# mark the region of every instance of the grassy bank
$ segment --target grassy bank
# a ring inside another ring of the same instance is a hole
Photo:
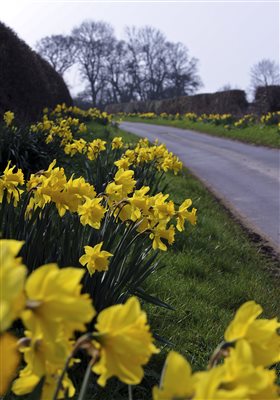
[[[280,135],[276,126],[266,126],[256,125],[238,129],[237,128],[231,129],[227,129],[222,126],[213,125],[212,123],[195,122],[184,120],[170,120],[158,118],[154,119],[146,119],[138,117],[131,117],[129,118],[125,118],[126,121],[147,123],[152,124],[169,126],[201,132],[216,136],[227,138],[257,145],[261,145],[276,148],[280,148]]]

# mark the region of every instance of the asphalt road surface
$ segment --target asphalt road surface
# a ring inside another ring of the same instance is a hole
[[[228,207],[236,214],[244,225],[260,235],[279,252],[280,234],[280,175],[279,168],[280,150],[245,144],[237,141],[215,137],[209,135],[167,126],[159,126],[141,123],[122,122],[120,128],[143,137],[147,137],[152,141],[157,138],[162,142],[166,144],[168,149],[181,158],[184,164],[188,168],[206,184],[224,203]]]

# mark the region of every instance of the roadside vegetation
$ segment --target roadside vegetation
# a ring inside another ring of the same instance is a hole
[[[194,113],[188,113],[184,115],[169,115],[164,113],[159,115],[153,113],[135,114],[119,114],[118,117],[122,120],[133,122],[139,122],[176,127],[178,128],[187,129],[235,140],[239,140],[248,143],[276,148],[280,148],[280,112],[266,114],[258,118],[251,114],[246,115],[241,118],[236,118],[229,114],[211,114],[209,115],[203,114],[199,116]]]
[[[0,370],[0,393],[5,399],[52,400],[63,398],[115,400],[134,399],[172,400],[179,397],[211,399],[214,395],[208,388],[218,370],[220,380],[214,393],[217,398],[225,393],[233,398],[234,390],[244,390],[244,399],[251,399],[251,393],[273,399],[277,394],[277,368],[268,369],[279,361],[279,325],[273,317],[280,315],[276,261],[262,254],[207,190],[185,169],[179,159],[160,143],[150,143],[131,134],[120,131],[107,114],[94,109],[85,112],[73,107],[57,106],[54,111],[46,109],[42,120],[35,124],[19,128],[14,122],[14,113],[6,112],[0,128],[1,150],[0,201],[0,232],[4,240],[0,240],[1,286],[1,302],[4,306],[1,316],[0,361],[9,360],[9,368],[4,372]],[[29,159],[36,148],[43,154],[36,171]],[[233,364],[243,372],[230,378],[233,385],[225,386]],[[159,386],[160,376],[166,356],[169,364]],[[248,329],[240,334],[239,317]],[[256,390],[254,382],[255,373],[262,381]],[[210,357],[224,339],[221,351]],[[10,137],[14,137],[7,152]],[[206,370],[209,359],[212,367]],[[244,354],[251,356],[243,360]],[[19,369],[19,374],[11,384]]]
[[[244,302],[250,299],[254,299],[262,304],[267,312],[267,316],[280,315],[279,294],[279,276],[275,278],[275,273],[280,272],[275,260],[261,253],[260,249],[248,236],[242,228],[217,201],[214,197],[185,167],[179,176],[168,175],[167,179],[169,196],[179,205],[185,197],[191,196],[195,207],[200,211],[196,227],[189,227],[176,243],[165,253],[161,257],[161,262],[164,268],[149,278],[149,287],[152,292],[173,306],[175,311],[151,308],[151,317],[152,325],[162,335],[174,344],[175,349],[183,353],[191,362],[196,369],[202,368],[207,362],[217,343],[221,341],[224,329],[232,317],[235,310]],[[121,134],[128,138],[128,133],[121,130]],[[131,140],[135,140],[136,136],[130,133]]]

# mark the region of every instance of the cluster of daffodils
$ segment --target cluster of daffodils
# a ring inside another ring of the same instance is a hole
[[[138,301],[134,296],[123,305],[112,306],[104,310],[97,316],[94,332],[88,332],[76,340],[77,335],[87,331],[86,324],[92,321],[96,314],[89,295],[81,293],[81,281],[85,271],[76,268],[68,267],[61,269],[55,264],[43,265],[27,276],[27,269],[18,255],[23,243],[15,240],[0,240],[0,285],[1,289],[0,340],[0,396],[4,395],[12,384],[12,392],[21,396],[32,392],[44,376],[43,390],[40,399],[45,400],[73,397],[75,393],[75,388],[67,373],[67,369],[79,361],[76,354],[79,349],[85,349],[91,358],[92,371],[99,376],[98,383],[103,387],[111,376],[115,376],[127,384],[139,384],[143,376],[143,366],[148,362],[152,354],[157,353],[147,321],[146,315],[141,309]],[[7,331],[18,318],[22,321],[25,330],[24,336],[19,339]],[[17,378],[17,369],[20,363],[20,353],[22,353],[25,366],[20,371]]]
[[[252,114],[246,114],[241,118],[234,122],[234,127],[237,128],[244,128],[255,123],[256,121],[256,116]]]
[[[186,199],[176,211],[173,201],[169,200],[169,195],[160,193],[153,196],[148,195],[150,189],[148,186],[144,186],[138,190],[134,190],[136,182],[133,178],[133,171],[120,169],[116,174],[113,182],[109,183],[106,188],[105,193],[110,208],[115,210],[115,215],[123,221],[130,220],[134,222],[138,221],[137,231],[140,233],[148,232],[152,243],[153,249],[167,250],[167,245],[163,242],[163,238],[169,244],[173,243],[175,239],[175,225],[171,222],[176,219],[176,227],[178,231],[183,231],[185,222],[187,219],[192,225],[196,225],[196,208],[190,209],[192,202],[190,199]]]
[[[147,320],[146,312],[142,311],[137,297],[132,297],[123,304],[114,305],[103,310],[97,316],[89,296],[81,292],[81,281],[84,274],[83,270],[70,267],[61,269],[55,264],[43,265],[27,276],[27,269],[18,255],[23,243],[15,240],[0,240],[0,293],[1,303],[0,326],[0,397],[10,389],[17,395],[30,394],[43,377],[44,379],[40,400],[61,399],[74,396],[76,390],[67,373],[75,363],[79,362],[78,354],[82,351],[86,352],[89,360],[88,369],[97,375],[97,383],[104,388],[108,379],[114,376],[126,384],[135,385],[140,383],[144,375],[143,366],[148,363],[151,356],[159,352],[155,345]],[[210,361],[208,370],[193,373],[187,360],[177,352],[172,351],[168,354],[159,386],[153,387],[152,400],[200,400],[227,399],[250,400],[277,400],[280,396],[276,373],[274,366],[280,361],[280,339],[279,332],[280,324],[276,318],[272,319],[259,318],[263,308],[252,300],[242,305],[225,331],[225,340],[215,351]],[[17,338],[8,331],[18,318],[22,321],[25,330],[23,337]],[[94,330],[88,331],[87,325],[96,316]],[[90,375],[86,373],[82,387],[86,389]],[[20,352],[24,360],[24,367],[17,372],[20,361]]]
[[[37,123],[38,124],[31,125],[31,131],[35,133],[37,132],[41,132],[45,135],[46,139],[45,138],[46,143],[50,143],[54,141],[56,137],[60,139],[61,146],[65,146],[65,145],[73,140],[74,133],[79,134],[83,133],[87,131],[86,125],[82,122],[81,124],[78,118],[69,117],[65,118],[57,118],[54,120],[48,118],[48,115],[45,114],[42,119],[42,121]]]
[[[156,141],[153,145],[150,145],[148,139],[146,138],[144,139],[140,139],[134,149],[127,149],[123,154],[120,160],[116,160],[115,164],[118,168],[127,169],[131,166],[137,166],[142,165],[146,163],[150,163],[154,165],[157,170],[166,172],[171,170],[175,175],[182,170],[182,163],[177,156],[176,156],[171,152],[169,152],[164,144],[160,144]]]
[[[135,147],[128,148],[125,146],[121,137],[114,137],[110,145],[112,150],[125,149],[120,159],[113,163],[119,168],[127,170],[127,169],[136,167],[145,164],[152,164],[157,170],[166,172],[171,170],[175,175],[182,170],[182,163],[177,156],[176,156],[171,152],[169,152],[164,144],[160,144],[156,141],[154,144],[150,145],[148,139],[140,139]],[[106,151],[107,142],[100,139],[95,139],[91,142],[87,142],[83,139],[79,139],[65,145],[64,150],[67,155],[73,156],[78,153],[86,155],[87,159],[92,160],[97,159],[101,152]]]
[[[49,114],[51,118],[64,118],[70,114],[71,115],[77,118],[85,120],[85,121],[92,120],[96,122],[101,123],[105,125],[109,124],[112,120],[112,116],[105,112],[103,112],[96,108],[90,108],[86,110],[83,110],[76,106],[67,106],[64,102],[63,104],[59,104],[52,110],[45,108],[43,111],[44,115]]]
[[[280,124],[280,111],[276,111],[278,112],[268,112],[268,113],[261,116],[260,120],[261,124],[266,125],[271,125]]]
[[[263,311],[261,306],[252,301],[248,301],[240,307],[233,320],[225,331],[225,341],[217,349],[213,355],[207,371],[193,373],[187,360],[176,352],[170,352],[167,357],[165,367],[163,371],[160,387],[154,388],[153,395],[153,400],[186,400],[190,399],[195,400],[231,399],[246,400],[275,400],[280,398],[280,388],[276,383],[277,379],[276,370],[272,367],[280,361],[280,337],[278,333],[280,325],[276,318],[270,319],[258,318]]]
[[[88,159],[92,161],[93,160],[97,159],[100,153],[106,150],[106,141],[105,141],[98,138],[90,142],[87,142],[83,139],[74,140],[70,142],[65,145],[64,150],[65,154],[70,155],[71,157],[78,153],[81,154],[85,154],[87,158]]]
[[[183,120],[194,123],[197,122],[208,123],[216,125],[220,125],[228,129],[236,128],[238,129],[242,129],[252,125],[269,126],[269,125],[276,126],[280,123],[280,110],[275,112],[269,112],[259,117],[254,114],[246,114],[240,118],[237,117],[229,113],[221,114],[197,114],[193,112],[189,112],[184,114],[174,114],[162,113],[158,115],[154,113],[132,113],[126,114],[122,113],[118,114],[119,117],[124,118],[128,117],[146,119],[153,120],[151,119],[174,120]]]
[[[77,118],[68,115],[72,109],[68,108],[63,109],[59,104],[54,111],[49,114],[45,113],[41,122],[31,126],[32,132],[43,132],[46,138],[46,143],[51,143],[57,137],[60,141],[60,145],[64,150],[65,154],[71,157],[77,154],[81,154],[91,161],[96,160],[102,152],[105,152],[109,145],[113,152],[120,149],[124,151],[121,158],[114,164],[119,168],[126,169],[136,167],[148,163],[154,165],[157,169],[165,172],[172,171],[176,174],[182,169],[182,163],[173,153],[168,151],[165,145],[160,144],[156,141],[152,146],[147,139],[140,139],[136,146],[129,147],[124,144],[121,137],[114,137],[110,144],[99,138],[94,139],[90,142],[78,136],[87,131],[86,125]],[[82,115],[86,112],[81,110]]]
[[[134,176],[134,171],[121,168],[117,171],[112,182],[106,186],[104,193],[97,195],[94,186],[85,181],[83,177],[67,179],[63,168],[57,167],[55,159],[46,171],[41,171],[31,175],[28,181],[24,182],[23,174],[21,170],[14,171],[15,167],[11,167],[9,163],[0,179],[0,204],[5,193],[8,203],[12,202],[16,207],[24,193],[29,199],[25,209],[26,218],[31,217],[34,211],[38,208],[42,210],[49,204],[54,203],[61,218],[68,212],[78,214],[82,225],[86,225],[99,230],[106,212],[114,214],[117,220],[138,222],[137,232],[142,233],[148,233],[154,249],[160,249],[165,251],[167,247],[162,240],[163,238],[170,244],[174,243],[175,227],[171,221],[175,221],[177,230],[182,232],[186,220],[195,226],[196,222],[196,208],[191,209],[192,201],[187,198],[176,211],[173,201],[169,200],[169,195],[160,193],[153,196],[148,195],[150,188],[146,185],[135,191],[136,183]],[[25,188],[21,188],[25,184]]]
[[[89,131],[85,122],[90,121],[94,121],[106,125],[111,123],[112,117],[108,114],[92,107],[86,111],[82,110],[77,107],[68,107],[64,104],[61,105],[57,105],[54,110],[50,110],[46,107],[43,111],[43,116],[41,121],[35,124],[31,125],[31,132],[37,133],[40,132],[45,136],[45,140],[47,144],[51,143],[58,138],[60,146],[64,149],[65,153],[71,156],[77,153],[86,153],[91,161],[96,153],[95,142],[88,143],[80,136]],[[104,146],[101,150],[105,150]]]

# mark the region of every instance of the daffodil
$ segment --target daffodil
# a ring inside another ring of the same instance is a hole
[[[119,149],[123,147],[123,141],[122,137],[114,137],[111,144],[113,150],[114,149]]]
[[[248,301],[241,306],[237,312],[233,320],[229,325],[225,333],[225,337],[226,341],[233,342],[240,339],[245,339],[250,344],[253,354],[254,365],[258,365],[269,366],[280,361],[280,336],[278,332],[280,325],[276,318],[272,319],[267,319],[261,318],[257,319],[263,311],[262,307],[253,301]]]
[[[65,199],[68,209],[72,212],[77,212],[79,206],[83,204],[87,199],[92,199],[96,196],[96,192],[93,186],[86,182],[84,178],[82,177],[75,179],[74,180],[72,176],[67,182],[64,186],[63,191],[65,195]]]
[[[27,279],[25,287],[25,291],[27,299],[27,309],[22,312],[21,316],[25,326],[36,336],[42,334],[46,341],[56,340],[62,331],[66,338],[71,338],[75,330],[84,332],[86,323],[90,322],[95,314],[90,298],[88,294],[81,294],[82,286],[80,282],[85,272],[79,269],[70,267],[61,269],[55,264],[47,264],[36,269]]]
[[[11,125],[13,120],[14,120],[14,113],[10,111],[6,111],[4,114],[3,118],[6,125],[6,126],[10,126]]]
[[[42,333],[37,334],[30,331],[25,331],[25,337],[20,339],[19,344],[19,349],[23,354],[24,360],[26,364],[25,368],[36,375],[41,377],[46,375],[48,371],[48,366],[50,365],[59,369],[64,367],[67,357],[71,354],[73,347],[73,342],[66,337],[65,336],[63,330],[57,338],[52,338],[52,340],[47,340]]]
[[[5,333],[0,336],[0,396],[4,396],[8,389],[14,377],[15,377],[18,364],[19,364],[20,358],[19,354],[17,350],[17,339],[9,333]]]
[[[93,198],[93,199],[86,197],[86,200],[82,205],[78,206],[78,213],[80,217],[80,222],[84,225],[89,225],[95,229],[99,229],[101,225],[101,222],[105,214],[106,210],[100,203],[102,202],[102,198]]]
[[[2,240],[0,242],[0,299],[1,303],[0,312],[0,332],[7,330],[11,325],[13,321],[19,317],[21,310],[25,307],[24,285],[27,272],[27,268],[22,264],[20,259],[16,258],[23,244],[21,241],[9,240]]]
[[[123,198],[123,194],[122,185],[118,185],[114,182],[110,182],[106,187],[105,192],[108,199],[108,203],[110,207],[111,206],[116,202],[120,202]]]
[[[128,170],[131,165],[131,163],[127,157],[122,157],[121,159],[114,162],[114,163],[118,168],[119,169]]]
[[[40,381],[41,377],[33,373],[29,370],[25,368],[20,371],[19,377],[14,382],[12,388],[13,393],[19,396],[23,396],[32,392]],[[43,386],[42,393],[40,400],[49,400],[53,399],[57,385],[58,381],[62,371],[61,369],[56,369],[51,366],[49,366],[47,374],[46,374]],[[62,382],[62,387],[57,398],[60,399],[66,399],[66,392],[68,397],[73,397],[75,393],[75,388],[72,382],[69,378],[66,373]]]
[[[19,378],[14,381],[12,389],[15,394],[22,395],[31,393],[42,377],[44,377],[43,391],[42,398],[47,400],[52,399],[56,388],[58,379],[69,355],[70,355],[73,348],[73,343],[62,335],[57,338],[50,341],[47,341],[42,334],[36,336],[31,333],[33,332],[25,332],[26,337],[22,338],[19,342],[20,349],[23,353],[26,366],[20,371]],[[66,389],[69,389],[69,396],[72,397],[74,395],[75,391],[73,384],[66,375],[63,380],[59,398],[64,398]],[[76,361],[78,360],[73,360],[71,364]]]
[[[179,209],[176,214],[177,216],[177,223],[176,227],[180,232],[184,230],[184,226],[185,220],[187,220],[193,225],[197,224],[196,223],[196,211],[198,211],[194,208],[193,207],[191,211],[188,211],[188,210],[192,204],[192,203],[191,199],[187,199],[180,205]]]
[[[134,385],[140,383],[143,377],[143,367],[149,360],[152,354],[159,352],[153,343],[153,338],[147,321],[147,317],[145,312],[141,310],[139,302],[136,297],[132,297],[124,304],[120,304],[112,306],[104,310],[98,315],[95,327],[99,335],[97,339],[100,344],[100,357],[96,364],[92,368],[95,373],[99,375],[98,382],[101,386],[105,386],[106,382],[110,377],[115,376],[123,382],[127,384]]]
[[[14,166],[10,168],[10,165],[11,161],[9,161],[6,168],[5,169],[2,176],[0,176],[0,203],[2,202],[4,193],[6,190],[7,195],[7,199],[9,203],[13,198],[14,205],[17,206],[20,196],[23,191],[17,186],[25,184],[24,183],[24,177],[21,169],[18,169],[17,172],[14,172],[15,166]]]
[[[128,170],[124,171],[123,169],[119,169],[115,175],[114,180],[116,185],[121,186],[122,188],[122,197],[126,197],[127,195],[128,194],[132,192],[135,186],[136,182],[137,181],[133,179],[134,173],[134,171],[130,170]]]
[[[91,160],[95,160],[97,156],[98,156],[100,152],[106,150],[106,141],[104,141],[100,139],[94,139],[92,142],[88,143],[87,154],[88,159]]]
[[[85,246],[85,254],[80,257],[79,262],[84,266],[86,265],[90,275],[93,275],[95,271],[106,271],[108,268],[109,262],[108,258],[113,256],[114,255],[104,250],[101,250],[103,243],[104,242],[101,242],[93,247],[89,246]]]
[[[192,375],[192,371],[190,365],[184,357],[178,353],[174,351],[170,351],[167,356],[161,379],[160,387],[153,387],[153,400],[166,400],[185,399],[189,399],[193,397],[194,391],[194,380]]]
[[[175,229],[173,225],[171,225],[168,229],[166,226],[166,222],[162,221],[152,229],[152,233],[150,235],[150,239],[154,240],[153,241],[152,245],[154,250],[159,249],[164,251],[168,250],[166,244],[161,239],[165,239],[170,245],[174,243]]]
[[[164,219],[167,223],[175,214],[174,202],[170,201],[166,202],[169,196],[168,194],[166,195],[161,194],[163,193],[158,193],[158,194],[154,196],[154,207],[153,205],[154,211],[154,217],[160,220]]]
[[[78,153],[82,154],[84,151],[86,147],[86,142],[84,139],[81,139],[77,140],[72,140],[74,141],[70,143],[70,142],[65,145],[64,150],[65,154],[70,155],[71,157]]]
[[[276,376],[275,371],[270,371],[260,366],[256,368],[253,363],[253,356],[251,346],[244,340],[240,340],[236,343],[236,347],[231,349],[229,355],[225,360],[224,364],[219,365],[207,371],[194,374],[195,384],[195,395],[192,400],[210,400],[214,399],[221,400],[233,399],[244,400],[250,400],[263,399],[272,400],[277,399],[277,388],[275,384]],[[266,393],[269,397],[261,397]]]

